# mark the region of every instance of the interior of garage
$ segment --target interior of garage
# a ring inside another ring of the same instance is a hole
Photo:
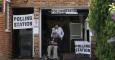
[[[78,14],[51,14],[51,9],[43,9],[42,12],[42,19],[41,17],[42,21],[41,19],[42,25],[42,46],[41,44],[42,48],[42,55],[47,54],[48,39],[52,36],[50,35],[51,33],[52,27],[57,24],[61,26],[64,31],[64,37],[62,41],[63,41],[63,46],[62,44],[63,47],[62,52],[63,50],[64,54],[67,54],[70,53],[68,54],[75,53],[74,48],[74,42],[70,40],[70,32],[71,34],[70,29],[71,31],[70,27],[70,23],[80,23],[82,25],[81,30],[81,35],[82,37],[77,40],[85,40],[85,29],[84,31],[85,27],[85,22],[87,17],[88,11],[87,9],[78,9]]]

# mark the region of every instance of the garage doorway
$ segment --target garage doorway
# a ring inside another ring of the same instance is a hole
[[[69,53],[75,53],[74,48],[74,42],[70,40],[70,23],[77,23],[82,25],[80,32],[81,30],[81,35],[82,37],[78,40],[84,40],[84,38],[85,32],[84,34],[85,30],[84,32],[85,24],[85,20],[87,16],[88,12],[88,10],[87,9],[81,10],[79,8],[78,13],[80,14],[69,14],[71,15],[67,14],[51,14],[51,9],[42,9],[41,13],[41,17],[42,21],[41,19],[42,26],[41,41],[42,45],[41,46],[42,56],[47,54],[47,51],[48,41],[51,35],[52,26],[53,28],[55,24],[59,24],[62,28],[64,31],[64,37],[62,41],[63,46],[62,44],[63,50],[62,48],[63,53],[66,53],[64,54]],[[82,15],[82,19],[81,17]]]
[[[33,52],[32,53],[33,49],[33,43],[32,45],[33,41],[33,33],[32,35],[33,31],[32,30],[34,29],[31,28],[27,28],[29,29],[13,29],[12,32],[12,40],[13,38],[12,43],[12,49],[13,47],[12,52],[12,58],[15,59],[32,59],[33,55],[32,56]],[[20,15],[29,14],[33,14],[34,10],[33,8],[13,8],[13,15]]]

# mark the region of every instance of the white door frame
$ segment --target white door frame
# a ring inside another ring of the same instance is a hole
[[[42,9],[40,9],[40,21],[39,19],[40,26],[39,31],[40,29],[39,33],[40,31],[39,39],[40,37],[39,45],[39,47],[40,51],[39,49],[40,57],[41,59],[42,55]]]

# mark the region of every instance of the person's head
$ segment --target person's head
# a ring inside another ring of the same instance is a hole
[[[60,26],[56,25],[55,24],[55,28],[58,28]]]

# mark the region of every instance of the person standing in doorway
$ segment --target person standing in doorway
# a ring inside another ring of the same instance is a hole
[[[58,37],[61,41],[62,40],[64,35],[64,31],[63,31],[62,27],[58,26],[60,25],[54,25],[56,26],[52,28],[51,38],[52,36],[53,38],[53,34],[55,31],[58,35]]]
[[[61,45],[64,34],[63,29],[57,25],[55,25],[52,29],[51,36],[52,40],[51,38],[52,42],[51,40],[49,47],[48,45],[48,57],[51,57],[51,51],[53,48],[53,59],[58,59],[58,48],[60,51],[59,52],[59,56],[61,52],[60,48],[61,50]]]

